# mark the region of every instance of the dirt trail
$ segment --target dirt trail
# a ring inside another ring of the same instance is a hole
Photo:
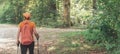
[[[0,24],[0,54],[17,54],[16,38],[17,32],[17,26],[16,25],[12,25]],[[39,43],[40,41],[40,44],[41,48],[43,44],[48,43],[49,43],[58,39],[58,33],[64,32],[75,31],[80,31],[82,30],[74,29],[67,29],[53,28],[37,28],[37,30],[39,33],[41,37],[40,38]],[[36,46],[35,49],[37,48]]]

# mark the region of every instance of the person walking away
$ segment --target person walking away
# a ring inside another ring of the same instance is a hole
[[[29,54],[34,54],[34,37],[32,36],[35,36],[37,40],[39,39],[39,35],[36,30],[35,23],[31,21],[30,20],[31,14],[27,12],[25,13],[23,13],[24,19],[23,21],[19,23],[18,31],[17,38],[17,45],[19,46],[20,43],[21,53],[22,54],[27,54],[27,51],[29,51]]]

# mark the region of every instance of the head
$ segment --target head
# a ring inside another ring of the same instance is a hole
[[[25,19],[25,20],[29,20],[31,16],[32,15],[28,12],[24,12],[26,13],[23,13],[23,15]]]

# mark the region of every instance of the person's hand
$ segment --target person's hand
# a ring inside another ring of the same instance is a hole
[[[38,33],[35,34],[37,40],[39,40],[39,36],[40,37]]]
[[[17,45],[18,47],[20,43],[18,39],[16,43]]]

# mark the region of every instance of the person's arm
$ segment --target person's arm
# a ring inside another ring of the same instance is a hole
[[[40,36],[39,35],[36,30],[36,28],[33,28],[33,31],[36,38],[38,40]]]
[[[17,46],[19,46],[19,38],[20,32],[20,28],[18,28],[17,39]]]

